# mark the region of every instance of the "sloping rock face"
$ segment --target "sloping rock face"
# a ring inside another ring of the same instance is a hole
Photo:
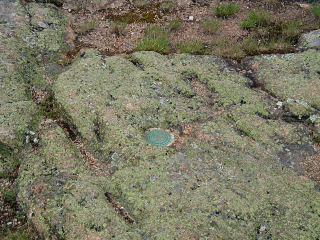
[[[93,50],[82,51],[69,70],[59,76],[53,87],[56,99],[72,119],[84,141],[97,156],[109,166],[111,175],[104,185],[106,194],[122,204],[135,221],[134,225],[143,238],[158,239],[268,238],[293,238],[297,236],[311,238],[319,235],[319,195],[313,183],[298,176],[292,169],[285,167],[280,163],[283,151],[289,151],[292,157],[287,159],[287,165],[295,168],[298,161],[314,153],[308,130],[304,124],[291,124],[274,117],[283,110],[276,104],[285,97],[281,95],[272,97],[265,92],[251,89],[249,79],[231,70],[223,60],[212,56],[175,55],[167,57],[151,52],[142,52],[134,53],[129,60],[117,57],[106,57]],[[154,147],[146,144],[144,137],[148,130],[159,127],[171,131],[175,136],[175,142],[172,147]],[[317,97],[310,97],[315,83],[291,92],[293,99],[298,93],[311,92],[302,99],[312,106],[320,103]],[[311,50],[295,57],[311,56],[314,61],[305,67],[309,69],[310,75],[315,75],[319,66],[320,54]],[[285,147],[294,146],[299,150],[299,154]],[[270,57],[270,65],[278,56]],[[258,76],[264,72],[257,69]],[[268,79],[264,79],[268,88]],[[289,58],[290,55],[278,58]]]
[[[316,30],[302,35],[300,41],[299,47],[300,49],[315,48],[320,48],[320,30]]]
[[[66,21],[55,6],[35,3],[28,3],[23,10],[15,1],[7,1],[21,13],[29,13],[29,21],[25,21],[15,39],[24,51],[16,52],[22,58],[21,81],[10,78],[11,65],[7,64],[0,84],[7,91],[0,91],[9,109],[19,116],[10,119],[21,136],[25,136],[25,131],[36,131],[38,140],[31,150],[25,144],[17,184],[19,189],[18,200],[43,239],[317,239],[320,235],[320,194],[317,188],[314,175],[305,173],[304,165],[305,159],[312,159],[315,167],[320,156],[312,132],[318,125],[320,101],[319,94],[320,50],[311,49],[295,54],[259,56],[246,61],[253,73],[247,76],[240,73],[226,60],[213,56],[195,56],[184,54],[165,56],[152,52],[138,52],[126,57],[106,56],[93,49],[83,49],[71,65],[58,75],[55,62],[59,53],[65,50]],[[166,130],[175,136],[173,144],[165,147],[152,146],[146,142],[145,137],[154,128]],[[15,104],[27,102],[36,113],[34,118],[25,110],[18,112]],[[30,95],[36,91],[51,94],[50,99],[34,99],[42,108],[34,104]],[[5,139],[14,139],[1,134],[1,141],[6,151],[11,151],[9,144],[27,143],[23,139],[14,143]],[[13,55],[2,57],[4,63],[10,62]],[[8,129],[4,123],[0,121],[0,129]],[[34,123],[31,129],[27,127],[30,121]]]
[[[18,150],[23,145],[24,135],[28,130],[33,128],[37,122],[38,108],[33,102],[29,93],[28,87],[23,78],[23,73],[16,66],[22,58],[20,55],[21,52],[19,48],[21,45],[19,41],[15,36],[22,28],[27,18],[23,11],[21,6],[17,2],[1,1],[0,4],[0,10],[1,20],[0,29],[1,33],[0,38],[0,119],[0,176],[5,176],[8,172],[12,171],[16,163],[13,159],[11,154],[14,149]]]

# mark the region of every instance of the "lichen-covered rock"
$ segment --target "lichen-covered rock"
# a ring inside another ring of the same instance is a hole
[[[318,30],[313,31],[303,34],[302,34],[298,48],[301,49],[306,49],[313,48],[320,49],[320,29]]]
[[[26,10],[30,17],[30,25],[26,26],[26,31],[21,34],[26,34],[21,36],[27,45],[34,49],[38,54],[47,55],[46,57],[50,59],[50,55],[54,53],[63,52],[68,48],[68,44],[66,43],[67,29],[67,20],[65,15],[52,4],[44,4],[30,3],[26,5]],[[32,31],[28,31],[28,27],[32,29]]]
[[[252,60],[252,64],[255,68],[257,80],[263,83],[265,88],[284,102],[289,102],[288,108],[295,114],[306,114],[306,111],[312,113],[313,108],[320,109],[320,83],[319,79],[320,65],[320,52],[313,49],[301,53],[278,55],[268,55],[256,57]],[[291,104],[289,103],[295,103],[295,107]]]
[[[22,8],[17,1],[0,1],[0,15],[1,19],[0,28],[1,33],[0,38],[0,124],[0,175],[5,176],[8,172],[12,172],[17,165],[17,162],[12,155],[12,151],[22,146],[24,142],[24,135],[27,130],[36,126],[39,119],[39,110],[32,100],[30,94],[28,94],[28,86],[17,69],[17,65],[21,59],[19,48],[23,45],[15,36],[19,34],[20,28],[25,24],[27,17]]]
[[[312,142],[307,127],[301,124],[290,124],[272,117],[277,103],[264,92],[252,90],[248,86],[248,80],[243,76],[229,69],[222,59],[211,56],[194,56],[183,54],[166,57],[152,52],[138,52],[133,54],[130,59],[103,56],[94,50],[86,50],[81,52],[70,68],[59,76],[53,87],[56,99],[70,117],[85,141],[98,156],[109,164],[113,174],[104,186],[104,191],[121,203],[134,219],[144,238],[155,239],[229,239],[277,238],[290,239],[300,238],[311,239],[320,234],[319,222],[320,194],[315,189],[315,182],[299,177],[291,168],[284,167],[280,161],[287,161],[291,153],[297,164],[307,155],[312,155]],[[145,136],[151,128],[163,128],[175,135],[175,141],[171,147],[159,147],[148,145],[145,140]],[[296,156],[289,151],[295,147],[303,153]],[[314,59],[314,65],[309,64],[311,69],[318,66]],[[301,149],[295,146],[303,146],[307,151]],[[304,89],[299,88],[300,93],[304,93]]]
[[[1,30],[0,41],[0,143],[12,152],[15,148],[16,151],[26,143],[26,133],[30,130],[35,131],[39,122],[42,117],[38,106],[32,100],[31,95],[31,89],[44,89],[47,84],[44,72],[41,63],[45,57],[47,65],[53,64],[57,59],[58,53],[65,51],[68,47],[65,38],[67,33],[65,16],[54,6],[49,4],[47,5],[32,3],[22,6],[19,1],[0,1],[0,15],[1,19],[0,30]],[[15,169],[12,167],[17,165],[17,161],[12,161],[12,154],[5,154],[0,151],[1,158],[0,167],[0,174],[5,175]]]
[[[20,191],[18,197],[26,210],[29,218],[42,236],[46,239],[95,239],[139,239],[140,235],[133,227],[125,222],[115,211],[106,199],[105,194],[104,187],[108,182],[105,178],[96,176],[86,169],[84,161],[80,156],[79,152],[64,134],[63,130],[54,124],[49,124],[45,126],[40,135],[41,142],[38,150],[27,154],[20,168],[18,183]]]

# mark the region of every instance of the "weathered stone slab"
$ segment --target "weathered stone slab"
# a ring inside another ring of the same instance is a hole
[[[266,89],[286,103],[289,109],[296,115],[305,114],[305,111],[313,112],[315,108],[320,109],[320,52],[312,49],[301,53],[278,55],[267,55],[260,57],[255,57],[252,64],[255,69],[258,81],[264,84]]]
[[[18,162],[14,160],[10,152],[15,148],[16,150],[24,144],[25,133],[31,128],[35,127],[38,117],[39,111],[36,105],[34,104],[28,91],[28,86],[17,69],[17,66],[22,58],[19,51],[22,46],[22,44],[16,37],[22,27],[25,23],[27,18],[22,8],[17,1],[1,1],[0,4],[0,161],[0,176],[4,176],[9,172],[13,171]]]
[[[301,35],[300,42],[298,47],[301,49],[317,48],[320,49],[320,30],[314,30],[316,31],[312,31]]]
[[[269,98],[266,93],[253,90],[248,87],[248,79],[231,70],[222,59],[210,56],[175,55],[168,57],[151,52],[138,52],[133,54],[130,61],[120,57],[105,57],[93,50],[82,51],[71,67],[58,78],[53,87],[57,102],[62,105],[77,127],[81,135],[96,153],[110,165],[113,173],[104,189],[127,209],[143,233],[143,238],[156,239],[219,239],[234,238],[239,239],[262,238],[311,238],[320,234],[318,213],[320,205],[319,195],[313,182],[300,177],[290,168],[283,167],[277,154],[285,149],[286,145],[301,145],[306,149],[313,148],[307,127],[297,124],[291,124],[275,119],[267,119],[277,107],[277,102]],[[174,134],[176,140],[171,147],[157,147],[146,144],[144,137],[152,128],[163,128]],[[313,153],[302,150],[300,158]],[[309,63],[311,69],[318,65]]]
[[[20,172],[18,180],[20,192],[18,197],[26,210],[29,218],[44,239],[85,239],[89,240],[94,239],[139,239],[140,234],[129,224],[116,213],[107,200],[105,196],[104,186],[107,182],[105,178],[96,176],[86,169],[84,161],[80,156],[79,152],[65,135],[61,128],[54,124],[48,124],[40,134],[41,144],[38,150],[27,154],[20,168]]]

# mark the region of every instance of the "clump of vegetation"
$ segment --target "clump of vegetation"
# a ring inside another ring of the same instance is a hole
[[[209,34],[214,34],[221,28],[222,24],[219,20],[211,19],[206,19],[205,21],[201,23],[201,27],[204,33]]]
[[[134,0],[133,3],[134,6],[140,8],[144,8],[150,4],[148,0]]]
[[[13,206],[16,202],[16,191],[9,189],[8,189],[4,191],[3,194],[3,198],[5,203],[10,205]]]
[[[272,21],[270,14],[266,12],[259,12],[253,11],[248,14],[248,18],[247,20],[243,20],[241,24],[241,27],[246,29],[250,29],[258,27],[264,27],[270,25]]]
[[[195,40],[191,40],[177,43],[177,47],[181,53],[199,54],[203,54],[205,49],[204,43],[197,39],[193,39]]]
[[[96,21],[93,19],[88,19],[90,20],[86,20],[78,26],[76,27],[75,32],[79,34],[83,34],[87,33],[91,31],[95,28],[96,24]]]
[[[263,0],[264,3],[269,4],[278,4],[279,2],[279,0]]]
[[[286,40],[292,43],[295,43],[298,39],[303,30],[303,25],[301,22],[297,21],[291,21],[284,23],[280,23],[280,29],[282,37]]]
[[[169,41],[168,32],[165,28],[155,25],[150,25],[152,26],[148,26],[145,30],[143,39],[138,43],[136,50],[139,51],[154,51],[165,54],[169,53]]]
[[[317,136],[313,138],[313,141],[316,143],[320,143],[320,136]]]
[[[30,240],[37,239],[37,235],[35,230],[30,226],[28,224],[24,224],[26,225],[22,226],[15,230],[10,230],[6,231],[3,233],[2,234],[0,230],[0,239],[13,240]]]
[[[259,51],[259,44],[257,39],[251,36],[249,37],[243,41],[242,45],[242,49],[246,52],[246,54],[250,55],[254,55],[258,53]]]
[[[169,13],[174,11],[176,9],[177,5],[178,4],[174,1],[170,0],[165,0],[167,1],[162,2],[159,7],[160,7],[160,10],[165,13]]]
[[[270,53],[279,52],[285,52],[293,50],[294,46],[297,42],[301,33],[303,32],[304,26],[301,22],[297,21],[291,21],[285,22],[279,21],[281,22],[271,24],[271,25],[264,27],[250,29],[251,35],[245,40],[242,45],[242,49],[249,55],[254,55],[260,52]]]
[[[136,22],[141,22],[152,23],[154,22],[156,17],[156,13],[147,11],[141,14],[140,13],[130,12],[125,13],[121,15],[113,15],[109,16],[109,20],[110,19],[117,22],[125,22],[128,24],[130,24]]]
[[[320,19],[320,4],[315,5],[317,4],[313,5],[311,9],[312,12],[316,18]]]
[[[210,53],[211,53],[215,55],[236,59],[238,59],[236,60],[243,58],[245,55],[245,53],[241,47],[241,43],[238,43],[233,41],[227,40],[224,38],[221,37],[216,39],[210,44],[209,49]]]
[[[125,29],[128,23],[126,22],[125,22],[116,21],[112,22],[111,26],[111,30],[109,31],[113,34],[116,34],[118,36],[122,36],[126,35],[126,31]]]
[[[237,13],[239,10],[240,9],[238,5],[234,4],[221,4],[215,8],[216,15],[219,17],[221,17],[225,18],[233,15]]]
[[[180,19],[172,19],[174,20],[170,20],[169,23],[168,27],[169,31],[174,31],[178,30],[181,26],[182,22]]]

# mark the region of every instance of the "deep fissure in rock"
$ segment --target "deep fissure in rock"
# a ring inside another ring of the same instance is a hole
[[[134,224],[135,226],[136,222],[132,216],[130,216],[129,212],[124,209],[124,207],[122,207],[120,203],[116,202],[112,197],[110,193],[106,192],[105,195],[108,201],[118,214],[122,216],[128,223],[133,224]]]

